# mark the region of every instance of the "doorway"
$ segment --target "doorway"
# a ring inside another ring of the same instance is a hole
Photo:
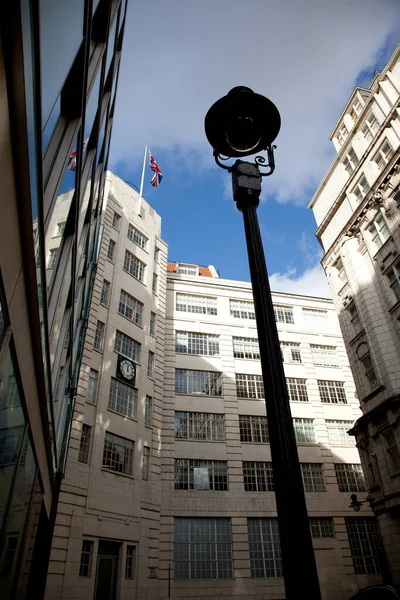
[[[115,600],[116,598],[118,566],[118,562],[121,544],[120,543],[106,540],[99,540],[96,571],[95,595],[93,600]]]

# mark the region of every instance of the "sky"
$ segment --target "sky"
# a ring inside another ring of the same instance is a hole
[[[329,136],[355,86],[369,87],[374,71],[385,66],[400,41],[400,0],[222,0],[134,0],[130,0],[128,11],[111,145],[109,168],[121,178],[139,187],[145,145],[150,148],[163,173],[163,181],[157,189],[149,185],[152,173],[147,167],[143,196],[162,217],[162,236],[169,246],[169,260],[202,265],[214,265],[222,278],[250,281],[242,217],[232,198],[230,175],[216,165],[204,133],[204,116],[213,103],[237,85],[245,85],[273,101],[281,112],[282,126],[276,142],[274,175],[262,179],[263,190],[258,214],[272,290],[325,297],[331,296],[320,262],[322,251],[315,237],[316,224],[312,212],[307,206],[336,153]]]

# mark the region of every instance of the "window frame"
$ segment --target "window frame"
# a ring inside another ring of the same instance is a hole
[[[210,356],[220,356],[219,345],[219,335],[177,330],[175,333],[175,352],[179,354]],[[186,351],[184,350],[185,346],[186,341]],[[183,340],[185,336],[187,340]]]
[[[283,577],[283,567],[282,563],[280,541],[278,519],[265,517],[249,517],[247,520],[247,527],[251,576],[252,579],[269,578],[279,578]]]
[[[178,440],[183,440],[204,441],[208,442],[213,441],[225,441],[225,415],[218,413],[197,412],[191,411],[175,410],[174,415],[174,438]]]
[[[138,229],[130,222],[128,225],[127,238],[143,250],[147,252],[147,245],[150,239]]]
[[[349,493],[366,492],[366,484],[364,475],[361,464],[355,463],[334,463],[335,474],[339,492],[344,493]]]
[[[210,371],[190,369],[183,369],[175,368],[175,393],[179,394],[212,397],[218,397],[222,396],[222,390],[223,382],[222,373],[218,371]],[[206,390],[208,385],[209,394],[207,391],[193,391],[195,379],[196,377],[204,379],[204,384],[199,379],[200,387],[205,386]],[[205,375],[195,375],[200,373]],[[209,393],[214,391],[217,393]],[[183,386],[186,389],[183,391]]]
[[[136,388],[114,377],[110,377],[110,383],[108,401],[107,409],[112,411],[125,417],[137,420],[138,390]]]
[[[174,458],[174,490],[210,491],[217,492],[228,491],[229,487],[228,482],[228,462],[225,460],[211,460]],[[208,478],[208,487],[204,487],[206,484],[205,476]]]
[[[92,427],[85,423],[82,423],[82,427],[80,440],[78,454],[78,462],[85,464],[89,464],[89,458],[91,442]]]
[[[115,473],[115,474],[133,477],[134,467],[134,460],[135,442],[127,438],[120,436],[109,431],[105,431],[102,461],[102,469]],[[113,455],[120,456],[120,451],[116,452],[114,446],[118,445],[124,449],[123,456],[123,461],[118,462],[114,460],[115,465],[122,464],[122,470],[114,468],[107,463],[112,463],[112,459]],[[106,444],[111,444],[111,449],[106,449]],[[118,440],[123,441],[125,445],[118,444]],[[106,458],[106,453],[110,453],[110,458]],[[132,447],[127,447],[129,443]]]
[[[140,283],[144,283],[146,268],[146,264],[142,261],[135,255],[127,249],[125,249],[124,261],[123,266],[123,270]]]

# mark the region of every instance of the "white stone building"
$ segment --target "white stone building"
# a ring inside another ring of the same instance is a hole
[[[250,283],[220,279],[213,267],[167,263],[167,248],[161,237],[159,216],[136,192],[109,172],[105,188],[104,225],[78,390],[65,479],[62,486],[46,592],[47,600],[74,598],[213,598],[217,595],[259,599],[281,599],[284,592],[259,351]],[[333,303],[329,300],[284,294],[273,295],[303,474],[323,599],[344,600],[366,585],[380,582],[378,558],[375,552],[377,525],[367,504],[357,516],[350,507],[350,494],[365,491],[359,456],[353,440],[346,432],[361,414]]]
[[[399,161],[400,131],[400,45],[382,72],[377,74],[368,89],[355,88],[332,133],[331,139],[337,151],[337,155],[310,203],[316,219],[318,228],[316,234],[324,250],[322,264],[327,274],[359,397],[363,415],[352,430],[359,448],[373,510],[377,515],[389,565],[386,579],[400,585],[400,434],[398,424],[400,417],[399,407],[400,379],[400,264]]]

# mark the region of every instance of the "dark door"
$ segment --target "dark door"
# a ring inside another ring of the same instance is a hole
[[[97,561],[95,593],[94,600],[115,600],[116,596],[118,561],[120,544],[116,542],[111,542],[103,540],[100,540]]]

